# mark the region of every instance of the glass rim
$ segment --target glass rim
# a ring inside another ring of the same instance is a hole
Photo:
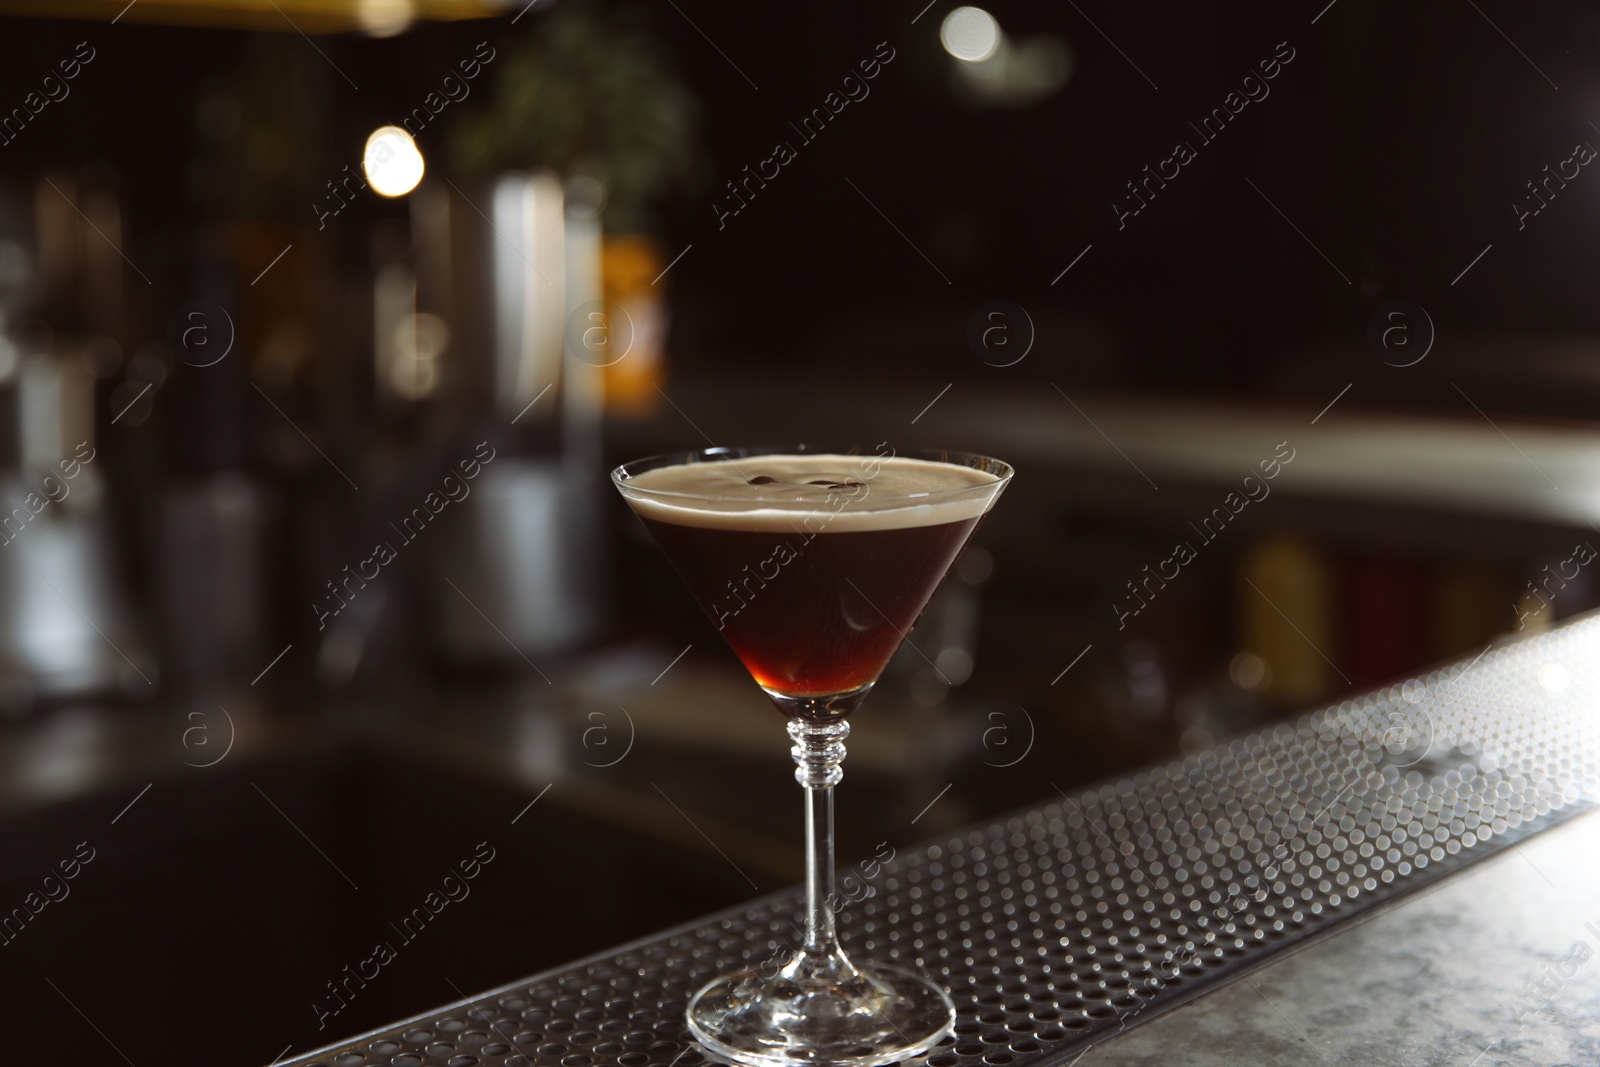
[[[1010,464],[983,454],[962,450],[915,448],[880,454],[859,445],[825,446],[803,444],[720,446],[651,455],[620,464],[610,472],[612,482],[622,494],[667,500],[709,500],[717,494],[656,489],[631,485],[636,475],[664,467],[704,462],[728,462],[767,455],[831,455],[880,461],[892,458],[909,458],[976,469],[996,476],[996,481],[927,492],[907,493],[876,497],[875,504],[853,510],[876,511],[997,492],[1008,484],[1015,472]],[[795,497],[756,493],[740,495],[737,499],[755,504],[784,502],[792,505],[797,502]]]

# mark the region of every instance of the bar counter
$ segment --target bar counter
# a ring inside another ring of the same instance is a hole
[[[924,1058],[929,1067],[1071,1064],[1592,1064],[1600,1060],[1600,918],[1600,817],[1586,815],[1600,795],[1600,618],[1591,616],[1175,762],[1043,803],[985,825],[902,850],[873,878],[872,893],[840,910],[841,937],[851,955],[914,967],[948,987],[958,1006],[956,1033]],[[485,991],[289,1061],[298,1067],[558,1064],[562,1067],[691,1067],[714,1061],[688,1039],[682,1016],[685,1000],[709,978],[788,942],[801,899],[790,890],[512,984]]]

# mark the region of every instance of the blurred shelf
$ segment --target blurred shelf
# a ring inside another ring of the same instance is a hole
[[[1086,394],[1077,398],[1082,414],[1053,392],[1033,400],[983,395],[951,411],[952,424],[995,428],[1019,454],[1068,457],[1106,467],[1137,465],[1159,485],[1163,477],[1236,485],[1283,441],[1294,449],[1294,463],[1285,466],[1277,486],[1289,492],[1534,519],[1581,527],[1600,520],[1600,432],[1576,425],[1489,418],[1472,411],[1460,416],[1368,413],[1333,407],[1324,414],[1310,409],[1143,400],[1123,396]]]
[[[1286,404],[1183,401],[1073,388],[1064,393],[1039,381],[1005,389],[959,382],[919,417],[918,412],[945,384],[930,377],[917,388],[853,383],[847,391],[764,377],[743,381],[675,380],[667,391],[685,416],[667,407],[651,424],[619,428],[619,435],[696,446],[700,437],[688,416],[723,443],[780,438],[857,438],[869,445],[885,439],[897,447],[926,444],[994,452],[1028,473],[1029,464],[1090,473],[1149,496],[1153,487],[1234,489],[1285,441],[1294,449],[1294,458],[1272,485],[1273,493],[1442,511],[1584,529],[1600,522],[1600,431],[1578,422],[1487,416],[1463,401],[1460,416],[1360,411],[1356,395],[1333,397],[1327,410]]]

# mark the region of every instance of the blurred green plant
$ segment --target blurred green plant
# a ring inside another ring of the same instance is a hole
[[[283,34],[251,34],[235,67],[200,88],[194,118],[199,136],[185,177],[187,189],[202,218],[268,220],[295,222],[314,220],[313,200],[327,193],[320,183],[337,176],[330,151],[326,103],[328,72],[304,44]]]
[[[503,53],[494,64],[495,85],[485,108],[463,113],[450,133],[454,164],[467,176],[486,177],[502,170],[549,168],[567,177],[589,176],[607,188],[606,226],[620,233],[648,229],[652,202],[670,193],[691,188],[702,178],[706,166],[700,136],[701,104],[682,79],[661,41],[650,31],[639,8],[604,11],[598,3],[569,0],[534,22],[530,36],[496,43]]]

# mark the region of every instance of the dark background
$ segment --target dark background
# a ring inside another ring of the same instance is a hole
[[[1546,371],[1538,341],[1480,367],[1471,343],[1485,333],[1584,334],[1595,326],[1584,252],[1598,218],[1586,171],[1520,233],[1511,204],[1579,141],[1593,141],[1597,14],[1581,3],[1495,9],[1450,3],[1391,5],[1341,0],[1312,24],[1316,5],[1123,6],[1089,14],[1155,86],[1073,8],[997,3],[992,11],[1010,35],[1057,34],[1072,50],[1073,73],[1059,93],[1026,109],[977,108],[958,102],[937,36],[941,6],[909,25],[916,7],[825,4],[770,19],[734,5],[650,6],[645,13],[703,102],[710,159],[698,191],[664,205],[659,226],[673,252],[694,245],[673,272],[675,366],[733,368],[802,359],[846,388],[853,379],[984,374],[953,330],[978,303],[998,295],[1028,307],[1052,356],[1028,361],[1012,374],[1087,380],[1165,393],[1324,396],[1326,381],[1365,375],[1354,403],[1461,407],[1459,396],[1371,369],[1362,339],[1370,311],[1391,298],[1411,299],[1432,315],[1441,351],[1473,355],[1471,372],[1506,385],[1496,403],[1528,414],[1590,414],[1590,396],[1549,396],[1527,385]],[[136,263],[189,220],[198,92],[242,60],[252,34],[138,25],[10,20],[0,45],[0,99],[20,101],[57,55],[88,39],[99,52],[65,102],[0,152],[11,177],[48,165],[109,163],[126,193]],[[361,87],[358,92],[308,48],[302,73],[324,121],[307,153],[308,196],[357,153],[363,131],[410,108],[478,41],[532,31],[546,12],[538,6],[520,19],[422,25],[392,40],[319,36],[317,45]],[[741,213],[718,228],[711,204],[726,181],[770,154],[773,145],[882,40],[897,50],[863,102],[851,105]],[[1281,40],[1296,58],[1156,199],[1120,231],[1111,204],[1144,166],[1161,160]],[[449,111],[418,139],[432,166],[439,166]],[[364,234],[345,214],[335,236],[345,256],[363,255]],[[1252,181],[1337,268],[1330,267],[1248,183]],[[1458,285],[1450,283],[1487,244],[1495,246]],[[938,267],[931,268],[871,205],[875,205]],[[1094,248],[1055,286],[1053,278],[1088,244]],[[352,211],[399,210],[368,197]],[[1334,350],[1302,351],[1331,338]]]

